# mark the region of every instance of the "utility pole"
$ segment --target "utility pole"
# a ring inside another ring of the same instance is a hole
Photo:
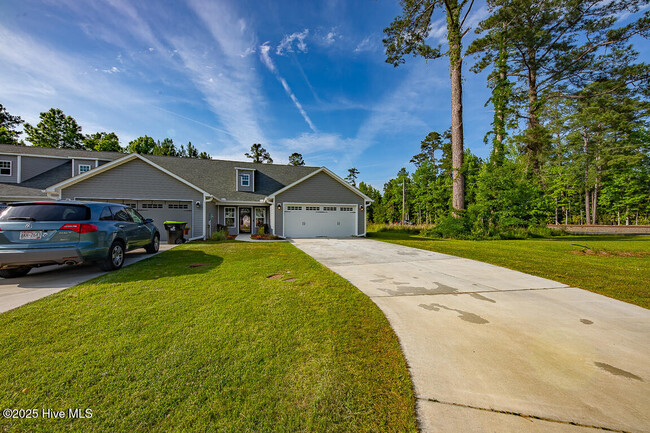
[[[405,180],[403,177],[403,192],[402,211],[402,225],[406,224],[405,223]]]

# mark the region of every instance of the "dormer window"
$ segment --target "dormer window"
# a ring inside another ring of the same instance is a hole
[[[242,174],[241,177],[241,186],[246,187],[248,187],[250,184],[250,175],[248,174]]]

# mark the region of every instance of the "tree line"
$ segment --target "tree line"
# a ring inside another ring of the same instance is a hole
[[[650,222],[650,132],[648,125],[650,66],[639,61],[632,41],[647,38],[650,32],[650,12],[641,13],[644,0],[487,0],[489,16],[480,22],[475,30],[477,36],[465,50],[462,45],[470,29],[467,24],[474,2],[465,0],[401,0],[402,12],[385,31],[386,62],[398,67],[408,55],[434,59],[447,55],[450,65],[452,122],[449,130],[429,133],[421,142],[421,152],[410,159],[416,168],[411,174],[404,167],[380,191],[362,182],[358,187],[374,200],[371,219],[377,222],[399,222],[403,211],[411,221],[422,223],[446,223],[452,215],[465,230],[484,232],[500,227],[522,226],[546,223],[633,224]],[[474,55],[473,72],[489,71],[487,85],[492,91],[486,105],[494,109],[493,121],[484,141],[493,148],[488,159],[479,158],[463,147],[462,64],[467,55]],[[436,12],[441,12],[447,24],[447,50],[430,45],[432,25],[437,19]],[[626,17],[628,24],[619,25],[620,17]]]
[[[46,112],[39,113],[40,122],[34,126],[23,121],[20,116],[11,115],[1,103],[0,106],[0,144],[27,145],[19,136],[24,133],[17,129],[24,124],[24,132],[26,139],[32,146],[56,148],[145,154],[204,159],[210,159],[210,155],[205,152],[201,152],[190,142],[186,145],[176,146],[171,138],[166,138],[161,141],[145,135],[129,142],[126,146],[122,147],[116,132],[98,132],[91,134],[83,134],[81,127],[72,116],[65,115],[61,109],[53,108]]]

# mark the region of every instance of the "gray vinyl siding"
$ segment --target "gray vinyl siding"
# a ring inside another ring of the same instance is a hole
[[[0,155],[0,161],[7,161],[11,162],[11,176],[4,175],[0,175],[0,182],[9,183],[17,183],[17,157],[15,156],[4,155]]]
[[[236,190],[244,192],[255,192],[255,170],[245,170],[239,169],[236,170],[237,174],[237,186]],[[249,175],[249,186],[242,186],[241,181],[242,175]]]
[[[282,236],[283,230],[283,215],[284,203],[304,203],[327,204],[356,204],[358,207],[358,231],[357,235],[363,235],[365,232],[365,203],[364,199],[325,173],[321,172],[298,184],[275,197],[275,223],[274,234]],[[282,205],[280,210],[276,209],[278,204]],[[364,206],[364,211],[360,210],[360,206]]]
[[[137,160],[133,160],[121,165],[72,185],[62,190],[62,199],[82,198],[87,199],[91,198],[100,200],[107,199],[142,200],[191,201],[190,205],[193,209],[192,237],[201,236],[203,227],[203,194],[144,162]],[[195,202],[201,202],[201,207],[196,209]]]
[[[26,156],[22,156],[21,160],[22,162],[21,183],[38,175],[68,162],[68,159],[51,158],[47,158]]]
[[[79,166],[82,165],[89,165],[91,170],[96,167],[96,163],[95,160],[93,160],[73,159],[74,172],[74,176],[80,175],[79,170]]]

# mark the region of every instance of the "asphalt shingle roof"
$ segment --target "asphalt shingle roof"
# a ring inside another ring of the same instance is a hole
[[[294,182],[319,169],[319,167],[297,166],[208,159],[209,160],[148,155],[140,155],[143,157],[205,191],[217,198],[232,201],[258,201]],[[18,185],[5,183],[0,183],[0,196],[46,197],[43,189],[70,178],[71,160]],[[73,158],[88,158],[108,160],[115,160],[126,156],[126,154],[115,152],[102,152],[68,149],[47,148],[30,146],[19,146],[0,144],[0,152],[19,155],[40,155]],[[235,191],[236,177],[235,168],[246,168],[255,169],[255,192]]]
[[[5,153],[25,155],[39,155],[75,158],[87,158],[107,160],[114,160],[124,156],[124,153],[114,152],[94,151],[70,149],[65,149],[29,146],[19,146],[4,144],[0,144],[0,153]]]
[[[214,160],[206,160],[146,155],[141,155],[147,159],[209,193],[218,199],[224,198],[230,201],[258,201],[294,182],[319,169],[320,167],[297,166],[255,163],[238,161]],[[255,192],[235,191],[235,168],[248,168],[255,169]]]

